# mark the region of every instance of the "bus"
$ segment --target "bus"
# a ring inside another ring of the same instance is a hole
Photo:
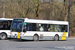
[[[4,40],[10,37],[10,30],[11,24],[13,19],[7,18],[0,18],[0,39],[3,40]]]
[[[68,22],[66,21],[61,21],[47,20],[33,19],[24,18],[20,19],[21,18],[17,19],[13,19],[12,25],[11,28],[11,33],[10,31],[11,36],[9,37],[14,38],[15,38],[23,40],[32,40],[36,41],[41,40],[56,40],[54,41],[63,40],[67,40],[68,36],[69,27],[68,26]]]

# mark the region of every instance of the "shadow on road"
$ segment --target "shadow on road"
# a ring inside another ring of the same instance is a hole
[[[8,39],[9,41],[16,42],[30,42],[34,40],[27,40],[15,39]]]
[[[51,40],[41,40],[39,41],[27,40],[15,39],[8,39],[9,41],[16,42],[49,42],[49,41],[53,42],[51,41],[55,42],[57,41]],[[67,41],[65,40],[61,40],[57,42],[63,41]]]

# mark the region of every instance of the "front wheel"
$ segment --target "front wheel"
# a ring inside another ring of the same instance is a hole
[[[54,40],[57,41],[59,40],[59,36],[57,35],[55,35]]]
[[[33,39],[34,41],[38,41],[39,39],[38,35],[34,35]]]
[[[5,33],[1,33],[0,35],[0,39],[3,40],[7,39],[7,35]]]

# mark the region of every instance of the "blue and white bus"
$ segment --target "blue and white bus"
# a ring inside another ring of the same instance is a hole
[[[68,30],[69,32],[68,27],[69,29],[68,24],[68,22],[66,21],[58,21],[50,20],[46,20],[32,19],[25,18],[21,19],[20,18],[18,19],[14,19],[12,23],[11,30],[10,34],[11,32],[11,38],[15,38],[24,40],[24,39],[37,41],[40,40],[53,40],[57,41],[60,40],[67,40],[68,36]]]

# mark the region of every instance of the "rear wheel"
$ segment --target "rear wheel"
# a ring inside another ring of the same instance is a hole
[[[59,40],[59,36],[57,35],[55,35],[54,40],[57,41]]]
[[[1,33],[0,35],[0,39],[3,40],[7,39],[7,35],[5,33]]]
[[[39,39],[38,35],[34,35],[33,39],[34,41],[38,41]]]

